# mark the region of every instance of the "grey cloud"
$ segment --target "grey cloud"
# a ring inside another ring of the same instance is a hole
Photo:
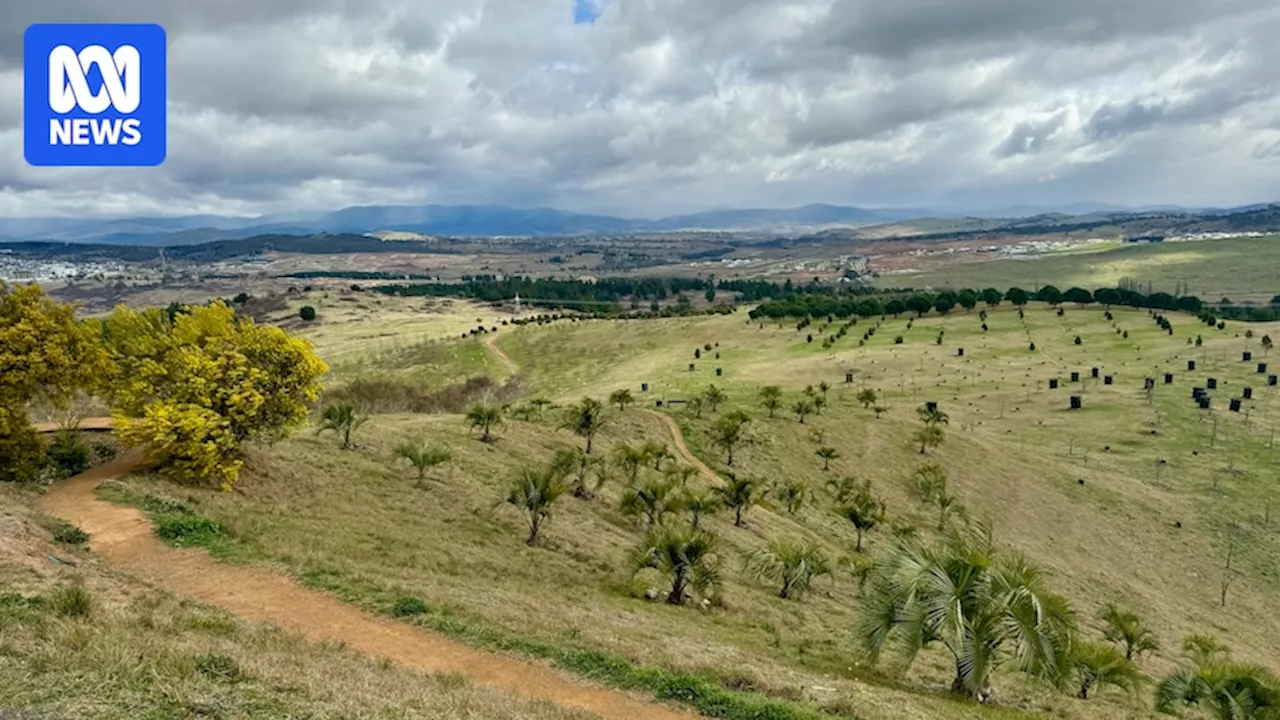
[[[572,0],[159,0],[49,0],[0,5],[0,214],[142,211],[263,212],[377,202],[507,202],[645,215],[715,206],[807,203],[1003,205],[1085,201],[1226,204],[1280,192],[1278,142],[1280,8],[1268,0],[1085,0],[1051,3],[1022,0],[610,0],[593,25],[574,25]],[[22,28],[35,21],[145,21],[165,24],[170,40],[170,143],[165,165],[143,170],[29,168],[21,160],[19,63]],[[1205,182],[1174,182],[1191,163]]]

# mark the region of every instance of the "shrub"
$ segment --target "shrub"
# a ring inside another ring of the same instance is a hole
[[[393,604],[391,610],[392,615],[399,618],[410,617],[428,613],[429,609],[425,602],[416,597],[406,597],[397,598]]]
[[[315,308],[308,305],[300,308],[299,315],[302,321],[310,322],[315,320],[317,315]]]
[[[74,429],[64,429],[57,433],[46,454],[48,464],[64,476],[72,476],[85,471],[89,466],[89,450]]]
[[[95,442],[90,445],[90,450],[99,462],[103,462],[115,458],[118,453],[116,447],[108,443],[102,442]]]
[[[86,617],[91,614],[93,607],[93,599],[91,593],[81,585],[76,584],[65,586],[54,591],[49,597],[49,605],[56,613],[64,617]]]
[[[896,336],[894,340],[895,344],[903,344],[904,340],[903,336],[899,335],[900,336]]]
[[[90,536],[77,526],[71,524],[61,520],[55,520],[50,527],[53,539],[57,542],[70,545],[78,545],[87,543]]]

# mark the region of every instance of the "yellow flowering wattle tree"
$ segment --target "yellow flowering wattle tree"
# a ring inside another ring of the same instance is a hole
[[[273,326],[259,326],[247,318],[237,317],[234,310],[219,300],[210,306],[190,308],[173,314],[161,309],[134,310],[119,306],[102,323],[103,338],[114,368],[100,385],[102,393],[112,400],[118,436],[129,446],[142,446],[161,470],[183,479],[215,483],[228,490],[239,477],[245,443],[252,440],[276,440],[306,421],[310,405],[318,399],[322,389],[319,379],[328,369],[309,343]]]
[[[105,373],[107,361],[94,327],[90,324],[76,320],[74,308],[51,299],[36,285],[9,285],[0,280],[0,481],[22,481],[34,478],[40,467],[43,450],[28,422],[27,405],[34,400],[43,400],[64,408],[78,389],[88,387]]]

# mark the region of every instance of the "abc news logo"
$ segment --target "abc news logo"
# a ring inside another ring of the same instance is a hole
[[[101,45],[88,46],[78,53],[68,45],[60,45],[51,51],[49,57],[49,105],[53,112],[65,115],[77,109],[93,115],[101,114],[110,107],[122,114],[134,113],[140,104],[140,54],[134,46],[122,45],[113,54]],[[123,119],[78,118],[76,119],[50,119],[50,145],[136,145],[142,140],[141,120],[134,118]],[[95,94],[90,91],[86,70],[95,67],[102,73],[102,88]]]
[[[46,25],[29,26],[24,39],[25,106],[24,111],[24,150],[29,164],[45,166],[158,166],[166,156],[165,33],[159,25]]]

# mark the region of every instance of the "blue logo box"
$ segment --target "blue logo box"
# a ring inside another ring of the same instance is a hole
[[[167,155],[166,35],[162,26],[154,24],[36,24],[28,27],[24,36],[24,154],[29,165],[69,167],[158,166]]]

